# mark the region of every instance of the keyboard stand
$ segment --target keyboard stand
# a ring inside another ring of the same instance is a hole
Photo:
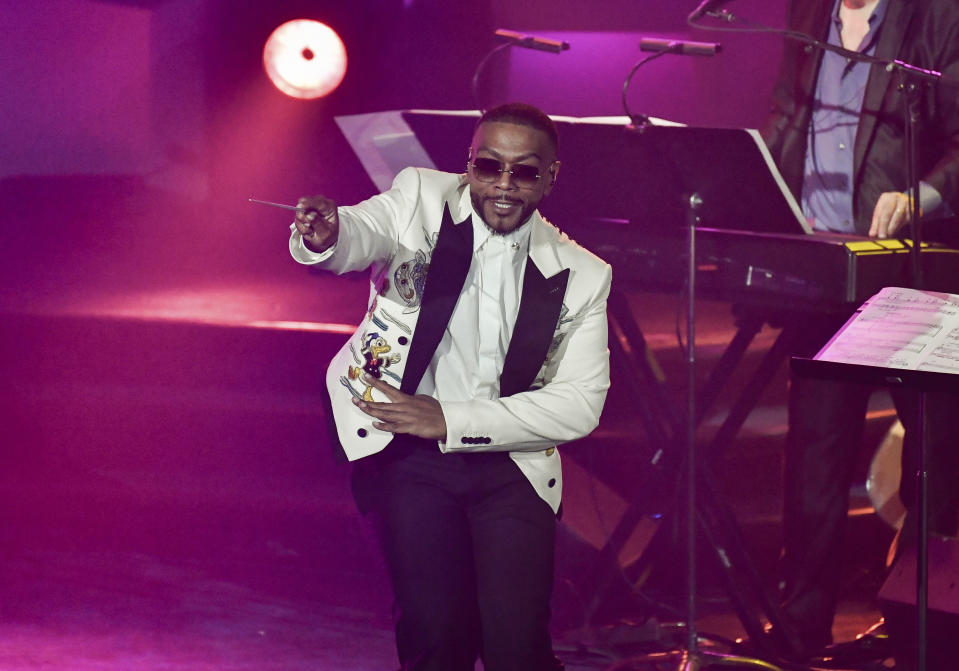
[[[614,366],[629,371],[630,397],[635,401],[640,419],[655,449],[634,489],[635,494],[601,550],[589,583],[592,598],[586,606],[584,626],[590,626],[606,594],[615,580],[626,580],[631,590],[639,587],[628,574],[638,574],[640,584],[649,571],[648,544],[632,567],[620,567],[619,556],[639,525],[652,514],[657,515],[658,535],[669,519],[681,511],[673,506],[660,510],[662,500],[676,500],[675,491],[682,486],[683,455],[680,442],[684,433],[677,420],[663,382],[648,357],[646,340],[630,309],[625,295],[613,287],[608,306],[611,357]],[[797,654],[801,648],[799,641],[788,637],[778,605],[769,595],[742,538],[742,534],[729,507],[715,490],[710,466],[732,442],[768,384],[792,351],[794,328],[786,325],[753,372],[717,433],[703,451],[697,479],[697,523],[721,570],[728,594],[751,643],[758,653],[774,658]],[[740,368],[748,348],[768,320],[757,309],[742,309],[737,316],[737,330],[702,387],[696,420],[698,426],[726,388],[732,375]],[[766,620],[774,626],[771,638],[763,634]]]

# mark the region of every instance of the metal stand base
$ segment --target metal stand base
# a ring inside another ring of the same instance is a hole
[[[623,660],[610,668],[606,671],[646,671],[650,668],[661,668],[671,663],[675,664],[675,668],[679,671],[699,671],[707,668],[724,666],[745,669],[761,669],[765,671],[783,671],[782,668],[761,660],[733,655],[728,655],[700,650],[693,652],[682,650],[650,654]]]

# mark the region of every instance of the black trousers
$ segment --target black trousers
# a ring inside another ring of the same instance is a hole
[[[840,577],[850,489],[861,443],[868,400],[873,387],[829,381],[793,378],[789,386],[789,427],[784,464],[784,547],[782,561],[784,613],[808,647],[817,647],[829,642],[840,589]],[[955,535],[959,510],[959,425],[954,418],[959,409],[959,396],[937,393],[926,396],[930,518],[930,531],[945,535]],[[916,437],[918,396],[913,392],[893,391],[893,398],[905,431],[900,496],[912,516],[916,497],[915,478],[919,449]],[[845,320],[822,319],[806,323],[798,354],[812,357]]]
[[[381,453],[356,462],[353,472],[353,492],[359,508],[372,522],[384,555],[394,590],[397,651],[403,671],[473,671],[476,658],[482,658],[486,671],[543,671],[563,668],[553,654],[548,631],[554,560],[555,517],[506,453],[484,454],[440,454],[435,442],[399,436]]]

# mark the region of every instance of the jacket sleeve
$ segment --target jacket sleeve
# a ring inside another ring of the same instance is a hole
[[[387,263],[396,252],[400,232],[408,225],[415,207],[419,187],[420,175],[414,168],[406,168],[397,175],[390,190],[372,197],[354,206],[338,206],[339,226],[338,237],[334,246],[322,253],[316,253],[306,248],[298,231],[291,226],[290,251],[294,259],[301,264],[312,265],[338,274],[365,269],[371,266],[380,267]]]
[[[924,48],[934,48],[936,52],[932,59],[936,67],[943,75],[943,82],[934,87],[932,105],[933,118],[927,122],[926,136],[923,143],[932,151],[938,151],[938,157],[927,172],[921,176],[922,180],[932,186],[949,205],[953,213],[959,212],[959,84],[959,11],[954,3],[933,4],[929,11],[933,14],[925,23],[923,34],[919,36],[918,43]]]
[[[547,380],[541,387],[498,399],[441,403],[447,425],[447,439],[439,446],[443,452],[471,451],[538,451],[585,436],[597,426],[609,386],[609,361],[606,307],[611,281],[611,268],[603,263],[600,277],[593,292],[571,324],[558,349],[547,366]]]
[[[797,98],[796,87],[798,68],[796,48],[790,44],[786,44],[785,50],[779,72],[772,91],[769,113],[760,131],[764,141],[774,157],[778,161],[782,153],[782,147],[783,137],[792,120],[796,117]]]
[[[781,62],[772,91],[769,113],[761,129],[761,134],[781,170],[785,154],[799,142],[804,146],[804,138],[807,128],[814,83],[813,70],[820,53],[793,39],[784,39]],[[828,0],[812,2],[801,0],[790,0],[786,9],[786,25],[791,30],[824,40],[827,35],[830,10],[834,3]]]

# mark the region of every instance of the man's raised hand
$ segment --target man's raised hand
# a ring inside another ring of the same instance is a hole
[[[314,252],[323,252],[337,242],[339,221],[335,202],[323,196],[301,197],[297,204],[297,211],[294,220],[295,227],[300,233],[306,246]]]

